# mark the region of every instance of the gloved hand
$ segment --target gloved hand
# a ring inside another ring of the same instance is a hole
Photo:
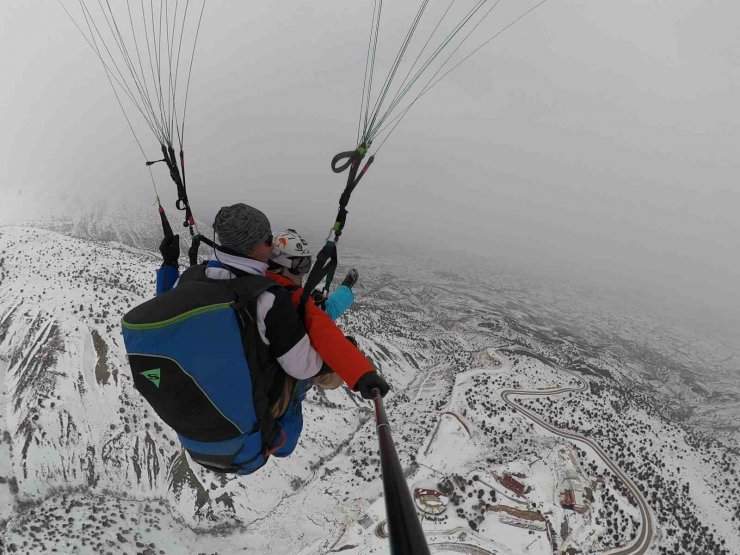
[[[382,398],[384,397],[390,389],[389,385],[380,374],[374,371],[370,371],[361,376],[354,386],[354,391],[359,392],[363,398],[368,400],[373,398],[373,389],[378,389]]]
[[[323,305],[326,300],[326,296],[325,296],[323,291],[319,289],[312,290],[311,296],[313,301],[319,308],[323,308]]]
[[[355,283],[359,280],[359,274],[357,269],[353,268],[349,270],[349,271],[341,284],[351,289]]]
[[[162,241],[159,248],[161,254],[163,258],[164,263],[178,268],[179,263],[178,260],[180,255],[179,234],[176,234],[169,237],[165,237]]]

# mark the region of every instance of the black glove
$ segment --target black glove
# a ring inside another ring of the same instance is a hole
[[[323,306],[326,300],[326,295],[325,297],[323,290],[316,289],[311,292],[311,297],[314,303],[318,307],[323,309]]]
[[[168,237],[166,236],[162,241],[159,248],[161,254],[163,258],[164,263],[173,266],[178,267],[178,260],[180,255],[179,234],[176,234]]]
[[[361,376],[355,385],[354,390],[355,391],[359,392],[364,399],[373,399],[373,389],[378,389],[382,398],[388,393],[390,388],[389,384],[384,379],[381,375],[374,371],[370,371]]]

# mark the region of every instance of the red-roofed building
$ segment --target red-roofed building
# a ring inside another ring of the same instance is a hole
[[[561,491],[560,498],[560,504],[562,508],[574,510],[575,508],[575,495],[573,490],[568,489]]]
[[[438,491],[434,489],[420,488],[414,488],[414,500],[417,507],[427,515],[437,516],[445,512],[449,499]]]
[[[503,478],[500,481],[501,484],[515,493],[520,496],[524,495],[526,492],[526,488],[524,484],[515,479],[512,475],[508,474],[504,474]]]

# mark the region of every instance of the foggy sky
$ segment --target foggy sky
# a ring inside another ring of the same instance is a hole
[[[740,3],[711,0],[552,0],[481,51],[416,105],[385,146],[351,201],[345,244],[407,250],[471,264],[503,264],[554,278],[597,284],[680,309],[699,318],[740,315],[740,221],[740,107]],[[186,143],[190,200],[199,218],[210,222],[219,206],[243,200],[264,210],[277,228],[294,225],[317,244],[331,225],[345,177],[332,175],[328,163],[335,153],[354,146],[372,1],[278,2],[209,2],[201,31],[190,90]],[[82,188],[95,197],[116,189],[144,199],[152,196],[148,174],[99,64],[55,1],[4,0],[0,5],[0,114],[0,187]],[[382,44],[397,46],[408,19],[386,22]],[[174,189],[161,168],[158,181],[171,205]],[[149,135],[143,137],[156,156],[157,145]]]

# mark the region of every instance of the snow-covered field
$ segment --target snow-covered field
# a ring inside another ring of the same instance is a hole
[[[552,553],[552,545],[592,554],[631,545],[642,529],[640,513],[624,486],[592,449],[549,432],[503,401],[502,391],[514,389],[544,393],[511,398],[556,427],[590,437],[628,474],[648,501],[656,523],[649,553],[740,553],[740,502],[738,433],[727,426],[737,420],[740,385],[727,344],[694,337],[668,325],[658,329],[649,318],[589,300],[587,296],[563,294],[506,275],[464,276],[425,263],[378,267],[373,256],[345,256],[344,263],[359,267],[358,302],[340,324],[356,337],[394,387],[386,405],[401,461],[412,489],[439,489],[447,500],[443,514],[422,521],[434,553]],[[1,227],[0,240],[0,550],[28,553],[265,553],[387,553],[378,455],[371,406],[345,390],[311,394],[305,405],[305,431],[293,457],[271,462],[252,477],[217,476],[190,464],[176,442],[132,388],[118,330],[121,313],[152,295],[157,256],[138,249],[136,240],[95,236],[96,230],[81,231],[76,239],[45,228]],[[580,492],[580,511],[560,507],[564,479]],[[514,493],[512,483],[521,483],[526,493]],[[549,394],[562,387],[584,391]],[[650,328],[649,341],[637,339]]]

